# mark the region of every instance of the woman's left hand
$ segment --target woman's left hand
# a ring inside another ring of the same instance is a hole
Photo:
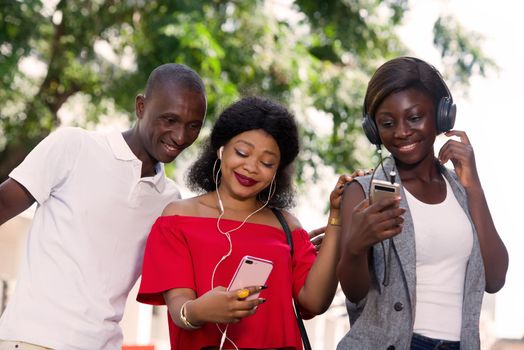
[[[441,164],[445,164],[449,159],[453,163],[455,170],[460,182],[465,189],[469,189],[473,186],[479,186],[480,182],[476,167],[474,152],[468,137],[464,131],[452,130],[444,133],[447,137],[456,136],[460,138],[460,141],[454,140],[449,140],[441,147],[439,154],[439,158]]]
[[[351,175],[345,174],[341,175],[338,180],[333,190],[330,195],[330,210],[339,210],[343,191],[346,184],[352,182],[355,177],[363,176],[371,173],[372,170],[365,171],[360,169],[355,171]]]
[[[355,171],[351,175],[345,174],[341,175],[338,180],[335,186],[330,195],[330,215],[338,218],[339,214],[341,200],[343,191],[346,184],[351,182],[356,177],[365,175],[370,174],[372,170],[365,171],[360,169]],[[318,252],[323,242],[324,236],[327,226],[323,226],[309,232],[309,237],[314,246]]]

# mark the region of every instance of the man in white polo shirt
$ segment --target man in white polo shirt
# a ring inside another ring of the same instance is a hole
[[[135,103],[137,121],[134,127],[124,132],[104,133],[92,132],[77,128],[63,128],[51,134],[39,144],[0,186],[0,225],[21,212],[37,201],[38,205],[28,237],[27,247],[14,294],[0,320],[0,349],[23,349],[90,350],[101,349],[116,350],[121,348],[122,334],[119,323],[122,317],[127,296],[140,274],[145,242],[152,224],[167,204],[180,196],[173,182],[165,177],[163,163],[171,162],[198,137],[206,112],[206,95],[203,82],[195,72],[184,65],[166,64],[156,68],[149,77],[144,95],[137,95]]]

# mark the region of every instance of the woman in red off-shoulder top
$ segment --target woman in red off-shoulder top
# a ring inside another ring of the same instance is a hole
[[[270,208],[289,208],[293,199],[291,168],[299,149],[297,128],[293,116],[282,106],[269,100],[250,96],[235,103],[222,112],[213,128],[211,135],[200,156],[189,171],[188,181],[191,188],[204,193],[195,197],[171,203],[153,226],[146,248],[138,301],[155,305],[164,304],[168,305],[171,349],[219,349],[223,340],[223,349],[302,349],[301,337],[294,314],[292,303],[293,298],[302,315],[307,318],[323,313],[330,305],[337,287],[335,268],[338,261],[340,229],[337,223],[341,190],[349,176],[341,176],[331,195],[330,223],[327,227],[322,246],[318,254],[297,219],[286,211],[282,211],[291,230],[294,250],[292,255],[280,222]],[[269,260],[273,263],[273,268],[264,286],[246,286],[250,294],[260,292],[257,298],[250,300],[241,295],[238,290],[226,290],[241,259],[247,255]]]

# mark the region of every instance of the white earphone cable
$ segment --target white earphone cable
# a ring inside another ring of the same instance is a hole
[[[232,251],[232,243],[230,233],[239,230],[247,221],[251,217],[263,209],[267,206],[270,200],[276,189],[274,185],[274,181],[276,176],[276,171],[270,184],[269,193],[268,197],[264,205],[254,211],[247,216],[237,227],[227,231],[223,231],[220,226],[220,222],[225,212],[218,188],[218,178],[221,171],[221,165],[217,172],[216,176],[214,176],[215,184],[215,191],[217,195],[220,213],[216,225],[217,229],[221,234],[225,235],[228,241],[229,247],[228,251],[219,261],[215,266],[212,273],[211,282],[211,289],[214,289],[214,282],[215,274],[218,268],[223,261],[231,255]],[[234,342],[226,336],[227,332],[228,326],[227,324],[223,332],[218,323],[216,325],[219,331],[222,335],[219,350],[222,350],[226,339],[238,350],[238,348]]]

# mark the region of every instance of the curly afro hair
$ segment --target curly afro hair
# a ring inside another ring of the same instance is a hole
[[[190,168],[187,175],[187,184],[190,189],[197,192],[210,192],[215,190],[215,183],[213,177],[213,167],[217,159],[217,150],[237,135],[250,130],[262,130],[273,137],[279,148],[281,157],[275,178],[276,191],[267,204],[272,207],[283,208],[290,207],[293,203],[294,194],[292,177],[293,173],[293,162],[299,151],[298,129],[293,115],[285,107],[271,100],[260,97],[246,97],[232,104],[222,112],[214,125],[210,136],[206,141],[200,155]],[[267,200],[269,193],[269,188],[265,188],[259,195],[259,199],[263,201]]]

